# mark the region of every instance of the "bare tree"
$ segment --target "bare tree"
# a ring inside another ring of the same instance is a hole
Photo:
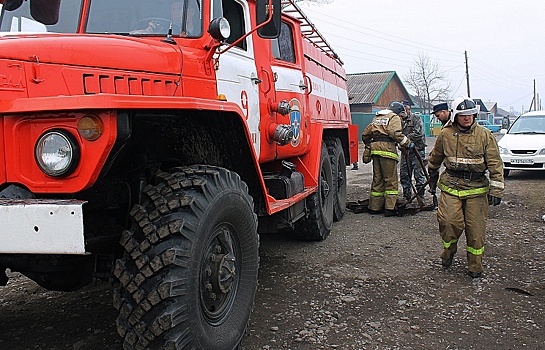
[[[440,102],[447,102],[450,97],[450,82],[448,82],[446,73],[441,71],[438,63],[432,60],[425,54],[420,54],[417,59],[414,60],[414,66],[404,78],[404,82],[411,88],[422,107],[424,113],[430,113],[430,105]]]

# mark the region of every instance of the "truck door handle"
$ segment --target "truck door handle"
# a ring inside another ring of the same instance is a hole
[[[306,94],[310,94],[312,91],[312,82],[310,78],[305,74],[304,73],[303,79],[300,83],[299,88],[304,91],[305,91]],[[306,82],[309,85],[305,85]]]
[[[271,89],[271,77],[269,71],[262,66],[261,69],[261,70],[264,75],[266,79],[266,84],[261,85],[261,90],[262,88],[263,93],[267,94]]]

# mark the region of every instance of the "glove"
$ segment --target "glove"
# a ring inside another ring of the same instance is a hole
[[[428,168],[428,173],[430,177],[429,188],[430,188],[429,191],[430,193],[435,194],[436,192],[437,183],[439,178],[439,170],[437,169],[432,169]]]
[[[372,160],[371,149],[370,145],[366,144],[362,155],[362,162],[365,164],[367,164],[371,162]]]
[[[501,198],[493,196],[489,194],[488,197],[488,204],[491,205],[496,206],[500,204],[501,202]]]

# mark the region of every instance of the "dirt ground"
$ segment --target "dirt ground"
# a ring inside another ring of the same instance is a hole
[[[334,224],[330,237],[323,242],[309,243],[298,242],[287,234],[261,235],[261,261],[259,286],[252,317],[240,350],[275,349],[501,349],[543,349],[545,342],[545,222],[542,217],[545,213],[545,173],[513,171],[506,181],[506,192],[501,206],[490,207],[484,262],[484,278],[473,280],[466,275],[465,246],[461,240],[455,262],[450,270],[443,270],[440,264],[441,243],[438,233],[435,211],[427,211],[401,217],[386,217],[347,212],[343,220]],[[13,274],[7,287],[0,288],[0,349],[120,349],[122,345],[115,332],[116,312],[112,306],[112,284],[105,282],[98,282],[77,292],[67,293],[47,291],[18,274]],[[361,165],[359,170],[348,170],[348,201],[354,201],[368,198],[372,165]]]

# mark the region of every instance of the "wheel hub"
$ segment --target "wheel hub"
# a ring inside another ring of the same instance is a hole
[[[237,261],[233,247],[233,240],[230,231],[226,228],[222,228],[217,231],[216,236],[211,240],[203,257],[203,262],[201,276],[202,285],[201,292],[201,299],[204,311],[211,321],[221,318],[228,307],[230,300],[234,296],[237,277],[236,266]]]
[[[210,280],[215,289],[219,289],[223,293],[228,293],[230,290],[236,274],[235,269],[235,257],[230,254],[221,254],[219,255],[211,254],[210,259],[214,266]],[[218,246],[219,250],[222,248]]]
[[[327,179],[324,174],[322,177],[321,186],[321,196],[324,200],[324,202],[326,198],[328,198],[330,191],[330,187],[328,181],[327,183]]]

